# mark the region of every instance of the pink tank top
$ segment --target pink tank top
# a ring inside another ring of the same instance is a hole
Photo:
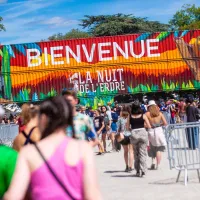
[[[67,145],[70,140],[70,139],[66,138],[57,148],[53,155],[49,158],[48,162],[56,175],[63,183],[71,195],[73,195],[74,199],[81,200],[83,199],[83,161],[80,159],[76,166],[70,166],[66,163],[64,159],[64,155]],[[44,162],[44,164],[40,167],[31,173],[31,189],[32,199],[35,200],[70,200],[70,198],[65,192],[63,189],[54,178],[47,167]]]

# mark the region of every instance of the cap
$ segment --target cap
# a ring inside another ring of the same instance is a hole
[[[157,105],[155,101],[154,100],[150,100],[148,104],[148,107],[153,105]]]

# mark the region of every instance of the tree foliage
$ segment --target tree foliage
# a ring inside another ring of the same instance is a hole
[[[150,21],[145,18],[136,17],[130,14],[127,15],[118,13],[120,14],[109,15],[105,15],[93,16],[85,15],[85,18],[81,20],[81,24],[80,25],[84,28],[88,28],[90,33],[94,36],[110,36],[115,35],[128,34],[146,32],[148,32],[167,31],[169,27],[167,24],[163,24],[157,21]]]
[[[91,36],[86,32],[81,31],[77,29],[72,29],[72,30],[68,32],[65,34],[60,33],[56,34],[53,35],[48,38],[48,40],[52,41],[53,40],[61,40],[72,39],[83,38],[87,38]]]
[[[0,31],[5,31],[6,30],[4,25],[2,23],[3,19],[0,15]]]
[[[184,5],[183,5],[181,9],[175,13],[173,17],[169,22],[169,23],[172,27],[172,29],[186,30],[199,29],[200,27],[200,7],[196,7],[195,5],[186,4]]]

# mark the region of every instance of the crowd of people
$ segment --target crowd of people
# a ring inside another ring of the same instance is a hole
[[[98,146],[99,151],[96,155],[103,155],[117,151],[121,151],[121,145],[124,151],[125,172],[130,172],[135,169],[137,177],[144,177],[147,173],[147,160],[148,156],[152,159],[151,170],[159,170],[162,157],[162,152],[165,151],[166,143],[163,127],[171,124],[185,122],[195,122],[199,120],[200,116],[198,106],[193,98],[163,101],[156,102],[152,100],[140,103],[137,99],[130,104],[120,105],[116,102],[115,104],[99,105],[97,110],[87,109],[83,106],[77,108],[78,99],[74,91],[64,90],[61,96],[51,98],[46,100],[39,106],[28,104],[23,104],[21,113],[14,123],[19,124],[19,133],[13,143],[13,149],[0,145],[0,152],[2,156],[0,158],[0,197],[10,200],[15,199],[15,200],[27,198],[38,199],[101,199],[101,195],[97,179],[94,157],[93,147]],[[194,149],[198,147],[198,130],[194,127],[192,135],[188,134],[187,138],[190,138],[189,147]],[[2,119],[5,113],[0,111]],[[111,151],[108,150],[111,144]]]
[[[126,166],[125,171],[129,172],[133,170],[132,166],[134,161],[137,176],[145,176],[147,167],[145,163],[147,155],[152,158],[152,162],[151,169],[158,169],[161,161],[161,152],[165,151],[166,141],[165,136],[163,131],[163,127],[169,124],[193,122],[199,121],[200,116],[199,105],[191,95],[187,98],[180,98],[179,100],[171,99],[165,101],[161,99],[160,101],[156,102],[152,100],[140,103],[137,99],[132,104],[120,106],[117,101],[113,107],[109,102],[107,105],[99,106],[97,110],[87,109],[83,106],[79,107],[77,110],[81,113],[89,116],[93,121],[99,142],[98,141],[99,153],[96,155],[103,155],[108,152],[119,151],[121,143],[124,150],[124,158]],[[189,148],[194,149],[198,147],[199,129],[193,128],[186,132]],[[111,151],[107,151],[108,146],[106,142],[108,138],[112,147]],[[143,166],[140,168],[137,166]]]

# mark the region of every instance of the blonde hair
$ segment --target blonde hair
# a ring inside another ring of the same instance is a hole
[[[153,106],[149,106],[148,110],[149,110],[151,117],[158,117],[160,114],[160,112],[157,106],[158,105],[151,105]]]
[[[39,107],[32,104],[23,104],[22,106],[22,110],[21,117],[24,125],[28,124],[32,118],[34,118],[39,112]]]
[[[127,118],[129,116],[130,112],[130,107],[128,106],[124,106],[121,111],[120,116],[124,118]]]
[[[126,118],[128,117],[129,113],[128,111],[122,111],[121,113],[121,117]]]

